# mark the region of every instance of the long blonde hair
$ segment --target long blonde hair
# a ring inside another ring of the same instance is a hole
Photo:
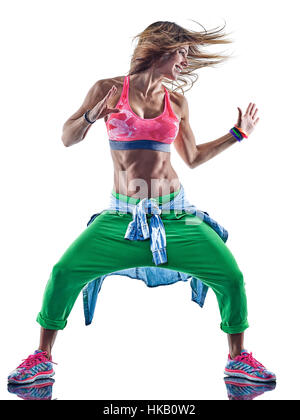
[[[171,53],[184,45],[189,45],[188,60],[188,66],[183,69],[176,81],[171,81],[165,77],[163,80],[164,84],[172,84],[172,91],[179,89],[184,93],[182,88],[191,85],[190,89],[199,77],[194,71],[202,67],[213,66],[220,63],[229,58],[227,55],[209,53],[204,51],[203,47],[213,44],[225,44],[233,42],[223,37],[228,36],[222,32],[226,24],[218,30],[213,30],[195,31],[184,28],[174,22],[164,21],[157,21],[148,26],[145,30],[134,36],[132,42],[138,38],[138,43],[134,50],[131,60],[129,71],[127,75],[131,75],[145,71],[165,53]],[[203,28],[202,24],[197,23]],[[177,85],[174,90],[174,84]]]

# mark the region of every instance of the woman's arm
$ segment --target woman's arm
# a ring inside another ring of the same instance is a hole
[[[202,144],[196,145],[197,152],[195,153],[195,157],[192,163],[192,169],[207,161],[226,149],[230,146],[239,141],[230,133],[228,133],[223,136],[215,140]]]
[[[205,143],[196,145],[195,138],[189,123],[189,112],[187,99],[182,94],[182,117],[178,134],[174,142],[174,146],[181,157],[190,168],[195,168],[223,151],[233,144],[238,142],[232,134],[228,133],[218,139]],[[244,116],[242,116],[242,112],[239,107],[239,116],[237,125],[249,134],[252,132],[259,119],[258,117],[255,122],[254,119],[258,110],[255,110],[255,104],[250,103]]]
[[[89,117],[92,120],[102,118],[107,112],[112,111],[107,106],[106,101],[115,93],[115,88],[112,88],[112,79],[105,79],[98,81],[92,86],[87,94],[81,107],[67,120],[63,126],[62,140],[65,146],[67,147],[82,141],[85,137],[92,124],[89,123],[85,120],[84,115],[87,110],[94,110],[96,108],[95,115],[92,115],[92,112],[89,112]]]

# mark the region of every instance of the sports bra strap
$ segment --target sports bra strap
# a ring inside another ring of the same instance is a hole
[[[122,93],[121,92],[120,102],[124,102],[125,100],[126,98],[127,100],[128,94],[128,76],[125,76],[123,84]]]
[[[165,98],[168,111],[170,112],[170,98],[169,93],[166,87],[164,86],[163,85],[165,92]],[[171,110],[172,112],[172,109]]]

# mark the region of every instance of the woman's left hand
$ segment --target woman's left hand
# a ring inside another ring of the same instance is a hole
[[[259,120],[259,117],[256,118],[258,110],[256,107],[255,103],[249,103],[248,107],[245,114],[243,116],[242,111],[238,106],[239,115],[238,117],[237,126],[239,127],[249,135],[251,134]]]

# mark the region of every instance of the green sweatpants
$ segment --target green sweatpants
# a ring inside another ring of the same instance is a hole
[[[132,219],[132,214],[106,210],[99,215],[71,244],[53,267],[44,294],[42,307],[37,317],[37,321],[43,328],[56,330],[65,328],[68,317],[79,294],[85,285],[103,275],[124,269],[136,267],[156,266],[152,261],[152,256],[149,240],[130,241],[124,238],[128,225]],[[248,326],[247,317],[247,304],[243,276],[230,250],[216,232],[206,223],[197,216],[172,210],[160,215],[165,227],[167,246],[167,262],[159,267],[186,273],[198,278],[213,290],[218,302],[221,318],[220,326],[223,331],[230,334],[243,332]],[[152,215],[148,213],[147,218],[149,224]]]

